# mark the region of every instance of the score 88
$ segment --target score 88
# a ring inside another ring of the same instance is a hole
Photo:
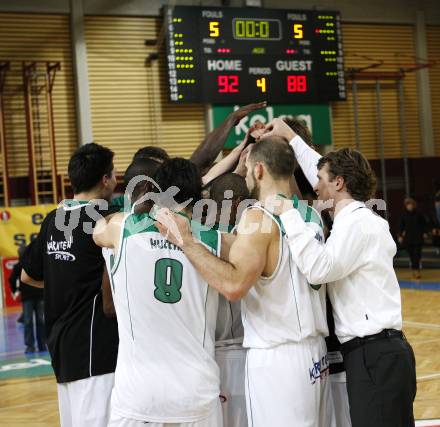
[[[307,90],[307,76],[303,75],[288,75],[287,78],[287,92],[291,93],[298,92],[306,92]]]

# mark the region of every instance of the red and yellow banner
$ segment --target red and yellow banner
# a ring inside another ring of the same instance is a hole
[[[9,279],[12,273],[13,269],[15,265],[18,261],[18,257],[11,257],[7,258],[2,258],[1,262],[2,272],[3,295],[4,301],[4,306],[8,307],[21,306],[21,298],[19,297],[14,300],[11,289],[10,288]],[[2,305],[0,301],[0,308]]]
[[[50,205],[28,206],[20,207],[0,208],[0,257],[13,257],[17,256],[17,251],[20,246],[29,244],[38,233],[42,222],[47,214],[58,206],[52,204]]]

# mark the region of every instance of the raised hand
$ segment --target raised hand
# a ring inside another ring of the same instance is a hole
[[[267,103],[268,102],[264,101],[263,102],[248,104],[231,113],[231,115],[234,119],[234,124],[235,126],[245,117],[252,112],[259,109],[264,108],[266,107]]]
[[[283,120],[279,118],[274,118],[270,123],[266,125],[265,130],[267,131],[259,137],[262,140],[266,139],[272,136],[276,136],[280,137],[284,139],[288,142],[296,136],[296,134]]]
[[[176,214],[172,212],[166,208],[162,208],[157,211],[156,216],[156,220],[155,225],[159,230],[162,235],[169,241],[177,246],[182,248],[184,244],[187,239],[192,239],[190,224],[187,218],[181,215]]]

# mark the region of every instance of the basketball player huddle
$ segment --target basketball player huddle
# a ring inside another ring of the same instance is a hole
[[[155,205],[154,189],[149,179],[139,181],[125,197],[131,212],[121,212],[99,221],[94,231],[95,244],[103,247],[118,323],[119,347],[109,426],[132,427],[148,424],[155,427],[180,425],[190,427],[349,426],[347,395],[338,391],[339,408],[335,411],[325,339],[328,334],[326,315],[326,284],[310,284],[292,260],[282,224],[273,206],[279,200],[290,199],[319,242],[324,242],[323,224],[319,213],[298,197],[294,175],[296,160],[293,148],[279,137],[270,135],[248,146],[241,160],[245,175],[226,173],[212,180],[207,191],[217,207],[213,223],[199,214],[203,180],[197,168],[188,160],[171,159],[161,164],[154,176],[154,186],[165,190],[175,185],[179,190],[171,200],[160,199],[161,206]],[[253,136],[261,137],[268,130],[261,126]],[[340,374],[334,388],[346,387]]]
[[[375,191],[375,176],[366,158],[357,150],[343,149],[320,156],[311,146],[310,132],[299,121],[276,119],[267,124],[254,123],[244,141],[218,163],[212,166],[231,128],[250,112],[266,105],[262,103],[245,106],[233,113],[199,145],[189,160],[171,157],[157,146],[140,149],[124,174],[125,195],[113,200],[111,210],[105,208],[117,185],[111,150],[93,143],[78,148],[68,164],[75,199],[64,202],[44,219],[38,237],[27,247],[22,259],[22,282],[44,288],[46,328],[49,348],[56,377],[62,427],[181,427],[339,427],[414,426],[413,403],[416,393],[415,356],[403,333],[399,285],[392,265],[396,247],[387,222],[366,206]],[[295,178],[299,169],[328,210],[335,212],[333,228],[328,214],[325,227],[319,212],[303,199]]]

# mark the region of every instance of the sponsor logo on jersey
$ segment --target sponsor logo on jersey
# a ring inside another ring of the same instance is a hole
[[[309,369],[310,381],[312,385],[314,384],[320,379],[324,378],[329,375],[329,366],[328,362],[327,355],[326,355],[316,362],[315,362],[312,357],[313,367]]]
[[[323,239],[324,241],[322,234],[319,232],[318,231],[315,235],[315,239],[319,241],[321,243],[323,243]]]
[[[68,261],[72,262],[76,260],[76,257],[71,253],[69,251],[71,248],[73,241],[72,235],[68,240],[54,241],[51,236],[51,240],[47,242],[47,254],[54,256],[55,260],[64,261]]]

